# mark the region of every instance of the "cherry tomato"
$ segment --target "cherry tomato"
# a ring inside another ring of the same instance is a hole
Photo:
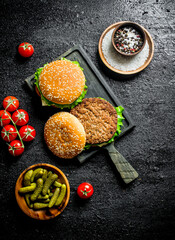
[[[29,125],[24,125],[26,126],[22,126],[19,131],[19,133],[23,141],[28,141],[26,142],[31,141],[35,138],[36,135],[36,132],[34,128],[33,127]]]
[[[24,145],[23,147],[21,141],[17,140],[12,141],[9,145],[8,148],[9,153],[14,156],[18,156],[22,154],[24,151]]]
[[[11,115],[8,111],[4,110],[0,110],[0,126],[2,127],[10,123],[11,120],[10,119]]]
[[[3,105],[4,109],[10,112],[12,112],[16,110],[19,106],[19,101],[16,97],[12,96],[7,96],[3,101]]]
[[[82,183],[78,186],[77,191],[78,196],[83,199],[87,199],[91,197],[92,196],[94,191],[92,185],[89,183],[86,182]]]
[[[4,126],[1,132],[1,137],[2,137],[4,141],[10,142],[15,139],[16,139],[17,135],[17,132],[14,126],[12,125],[7,125],[5,126]]]
[[[34,52],[34,48],[33,47],[30,43],[26,42],[24,42],[20,44],[18,48],[18,51],[21,56],[26,58],[32,56]]]
[[[21,126],[25,125],[27,124],[29,120],[29,116],[27,112],[26,111],[22,109],[19,109],[15,111],[12,115],[12,119],[15,123],[16,125]]]

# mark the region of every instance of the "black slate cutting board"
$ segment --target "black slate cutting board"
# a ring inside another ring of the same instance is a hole
[[[80,45],[77,45],[70,49],[66,52],[64,53],[56,59],[53,60],[57,60],[63,57],[73,61],[77,61],[79,62],[81,67],[84,69],[84,73],[87,81],[86,84],[88,86],[88,90],[86,96],[85,95],[86,98],[95,97],[101,97],[105,99],[110,102],[113,106],[117,107],[118,106],[123,106],[125,110],[124,109],[123,115],[125,119],[123,122],[123,125],[121,134],[117,137],[115,138],[117,139],[128,132],[129,131],[135,126],[125,107],[122,104],[118,98],[113,92],[104,79],[98,70],[92,62],[88,55]],[[82,163],[88,159],[93,155],[99,151],[99,148],[94,149],[90,148],[92,149],[87,150],[80,154],[77,158],[80,163]],[[33,92],[34,90],[34,75],[32,75],[25,80]],[[38,66],[41,67],[43,66]]]

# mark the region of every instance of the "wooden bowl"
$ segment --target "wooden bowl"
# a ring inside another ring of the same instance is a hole
[[[126,71],[115,68],[109,64],[105,57],[104,56],[102,48],[102,43],[104,38],[109,31],[116,28],[119,25],[123,23],[125,23],[125,21],[121,21],[123,22],[118,22],[111,25],[105,29],[100,37],[98,46],[98,50],[100,58],[104,65],[110,70],[114,73],[116,74],[120,74],[124,76],[128,76],[136,74],[140,72],[146,68],[150,63],[153,57],[154,53],[154,43],[152,38],[148,31],[143,27],[142,27],[146,35],[146,39],[148,43],[149,47],[149,54],[147,59],[143,65],[139,67],[135,70]]]
[[[144,31],[142,27],[138,24],[133,22],[127,21],[123,23],[118,25],[114,30],[112,36],[112,43],[115,50],[119,53],[124,56],[132,56],[136,55],[143,50],[144,47],[146,42],[146,36]],[[136,52],[131,54],[127,54],[123,52],[122,52],[117,48],[115,43],[114,38],[116,31],[117,31],[122,28],[127,27],[125,26],[130,26],[137,30],[141,35],[143,40],[143,44],[141,48]]]
[[[48,220],[53,218],[60,214],[65,208],[67,206],[70,196],[70,188],[68,180],[62,171],[58,168],[52,165],[44,163],[40,163],[31,166],[24,170],[20,175],[16,183],[15,190],[15,194],[17,202],[22,211],[27,215],[32,218],[40,220]],[[23,195],[19,194],[19,190],[23,185],[22,186],[24,176],[27,171],[31,169],[33,169],[33,170],[40,167],[43,168],[44,168],[57,174],[60,181],[66,185],[67,189],[66,195],[62,203],[59,207],[55,208],[54,207],[49,209],[36,210],[30,209],[27,205]]]

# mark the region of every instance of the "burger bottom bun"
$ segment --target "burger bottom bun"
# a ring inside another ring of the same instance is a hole
[[[55,155],[61,158],[71,159],[72,158],[78,155],[84,148],[86,141],[86,136],[83,125],[80,122],[76,117],[71,114],[67,112],[59,112],[50,117],[46,123],[44,129],[44,136],[46,143],[48,147],[53,153]]]

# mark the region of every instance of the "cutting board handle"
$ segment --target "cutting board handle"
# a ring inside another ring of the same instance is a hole
[[[105,147],[108,151],[110,157],[114,164],[116,168],[120,174],[124,182],[127,184],[131,182],[137,178],[138,177],[138,173],[137,172],[128,162],[116,149],[114,145],[114,143],[112,143]]]

